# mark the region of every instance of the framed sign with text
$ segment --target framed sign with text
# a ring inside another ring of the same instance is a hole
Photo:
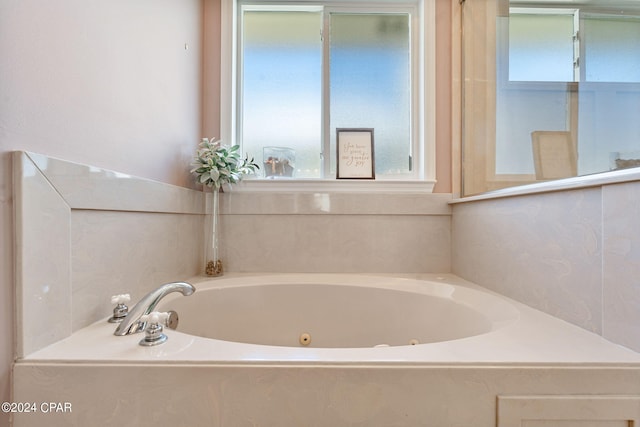
[[[337,154],[336,179],[375,179],[374,144],[373,128],[338,128],[336,142]]]

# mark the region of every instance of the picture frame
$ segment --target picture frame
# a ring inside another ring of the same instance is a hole
[[[569,131],[535,131],[531,133],[535,172],[537,180],[559,179],[577,176],[577,154],[572,135]]]
[[[375,179],[374,138],[374,128],[336,128],[336,179]]]

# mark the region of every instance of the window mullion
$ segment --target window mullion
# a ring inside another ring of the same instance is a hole
[[[573,21],[574,31],[573,40],[574,60],[573,64],[574,70],[574,82],[580,82],[584,81],[584,69],[582,57],[583,57],[581,38],[582,36],[582,32],[580,26],[580,11],[576,9],[573,15]]]
[[[330,175],[331,165],[330,140],[331,142],[330,125],[330,14],[325,7],[323,11],[322,34],[321,33],[323,50],[322,61],[322,116],[321,120],[322,124],[322,145],[320,154],[323,174],[323,178],[328,178]]]

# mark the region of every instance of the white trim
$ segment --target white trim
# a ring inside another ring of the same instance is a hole
[[[578,9],[574,8],[560,8],[546,7],[542,6],[540,7],[510,7],[509,10],[510,16],[511,14],[526,15],[575,15]]]
[[[422,120],[419,120],[420,132],[420,140],[424,142],[417,146],[425,151],[421,154],[422,162],[421,179],[428,181],[435,181],[436,177],[436,99],[435,95],[436,87],[436,48],[435,41],[436,35],[435,4],[434,0],[420,0],[419,6],[422,24],[419,28],[421,33],[420,42],[420,74],[418,86],[425,85],[420,92],[422,98],[420,102],[423,115]]]
[[[295,179],[246,179],[228,190],[225,186],[225,191],[240,192],[319,192],[346,193],[386,193],[425,194],[432,193],[436,181],[416,180],[389,181],[373,180],[352,180],[316,179],[301,180]]]
[[[228,143],[236,140],[235,130],[233,125],[236,120],[236,105],[234,93],[236,82],[237,59],[235,54],[236,50],[236,39],[234,35],[237,29],[236,20],[237,9],[237,4],[235,0],[221,0],[220,44],[221,66],[220,74],[221,78],[220,91],[220,139]]]
[[[327,4],[331,6],[338,3],[344,7],[380,7],[391,4],[396,8],[408,7],[417,8],[417,16],[412,15],[412,31],[419,30],[418,45],[418,58],[411,75],[417,75],[418,100],[413,101],[412,114],[419,114],[418,120],[414,121],[418,128],[412,130],[414,145],[414,166],[417,170],[416,175],[418,181],[412,180],[403,181],[393,180],[394,186],[398,186],[400,182],[423,182],[425,187],[433,188],[436,176],[436,167],[435,114],[436,110],[435,93],[435,0],[420,0],[416,2],[375,0],[332,0],[320,2],[299,0],[310,5]],[[221,54],[220,137],[225,142],[232,143],[237,140],[237,131],[234,125],[237,117],[237,104],[234,93],[238,77],[237,39],[233,36],[237,30],[237,0],[221,0]],[[325,186],[334,181],[329,179],[308,180],[290,180],[288,185],[292,190],[295,186],[298,191],[306,191],[310,187]],[[380,179],[366,185],[369,191],[385,191],[389,184],[382,184]],[[271,180],[264,180],[265,184],[260,185],[266,192],[269,185],[282,186]],[[406,188],[414,188],[412,184]]]
[[[241,5],[241,11],[270,11],[277,12],[275,11],[292,12],[316,12],[321,13],[324,9],[322,6],[314,4],[308,4],[303,5],[297,4],[289,5],[280,3],[274,4],[267,2],[261,2],[258,4],[249,2],[245,3]]]
[[[322,36],[323,40],[322,47],[322,77],[321,86],[322,90],[321,103],[321,143],[322,145],[320,155],[322,176],[326,177],[330,176],[331,168],[331,135],[329,131],[330,115],[330,80],[329,65],[330,51],[329,53],[330,43],[324,43],[324,38],[330,34],[330,20],[328,14],[329,12],[324,8],[322,18]]]

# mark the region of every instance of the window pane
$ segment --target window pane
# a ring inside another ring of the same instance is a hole
[[[241,112],[241,134],[243,150],[259,162],[268,160],[262,156],[264,147],[287,147],[295,150],[295,178],[321,178],[321,120],[322,44],[320,36],[322,17],[319,12],[244,11],[243,33]]]
[[[409,173],[409,158],[411,151],[410,41],[409,18],[407,14],[336,14],[331,14],[330,55],[330,105],[331,169],[335,174],[335,148],[336,128],[374,128],[376,175]]]
[[[640,82],[640,19],[633,17],[611,17],[593,16],[584,19],[584,29],[583,33],[585,53],[584,57],[586,81],[599,82]]]
[[[573,15],[527,14],[511,13],[509,19],[509,81],[557,81],[566,82],[574,80],[573,61],[574,50],[573,41]]]
[[[535,174],[532,152],[531,132],[538,130],[564,130],[568,128],[567,115],[567,91],[563,88],[540,90],[520,90],[507,88],[501,89],[499,88],[496,93],[496,137],[495,174]]]

